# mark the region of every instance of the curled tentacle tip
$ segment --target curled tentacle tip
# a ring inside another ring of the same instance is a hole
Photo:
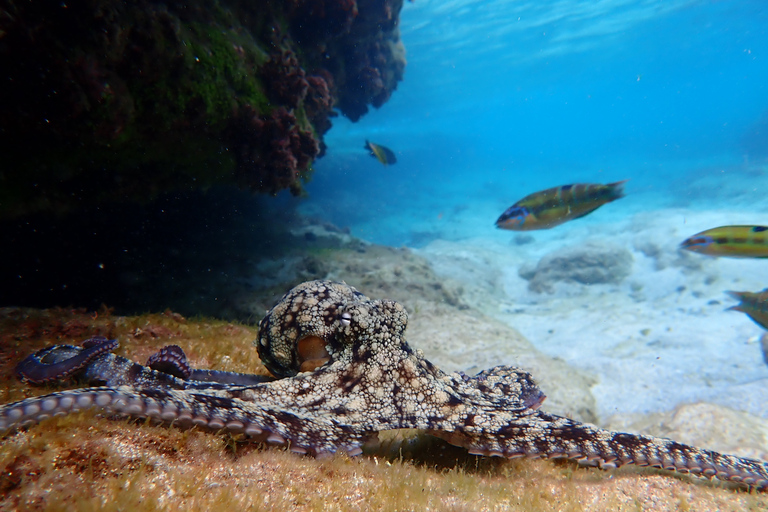
[[[20,380],[34,384],[43,384],[59,380],[65,380],[73,377],[101,355],[113,351],[119,344],[116,339],[110,340],[104,337],[94,337],[84,341],[82,348],[69,345],[56,345],[42,349],[22,360],[16,367],[16,375]]]
[[[192,372],[188,363],[186,355],[181,347],[177,345],[169,345],[162,348],[148,358],[146,365],[150,368],[157,371],[172,375],[183,380],[188,380]]]

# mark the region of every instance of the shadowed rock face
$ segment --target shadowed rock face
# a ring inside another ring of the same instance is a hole
[[[4,164],[0,180],[0,218],[44,210],[63,211],[83,201],[98,202],[152,197],[159,192],[185,187],[197,188],[223,182],[235,182],[244,188],[273,194],[285,188],[298,195],[313,160],[324,153],[323,137],[337,108],[354,121],[367,112],[369,105],[382,106],[402,78],[405,62],[397,24],[403,0],[298,0],[293,2],[193,1],[182,4],[149,1],[88,0],[71,4],[10,1],[0,12],[0,66],[5,74],[0,86],[4,107],[0,112],[0,143]]]

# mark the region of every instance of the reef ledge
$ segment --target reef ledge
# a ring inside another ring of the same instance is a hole
[[[10,2],[0,9],[0,66],[4,74],[0,89],[5,106],[0,112],[0,149],[4,164],[0,176],[0,219],[41,211],[66,211],[80,204],[155,197],[161,191],[202,188],[232,181],[246,189],[271,194],[287,189],[297,196],[312,172],[311,163],[325,152],[323,136],[337,110],[356,122],[371,106],[379,107],[386,102],[403,76],[405,60],[397,23],[403,0],[301,0],[293,2],[192,1],[180,4],[151,1],[88,0],[80,3]]]

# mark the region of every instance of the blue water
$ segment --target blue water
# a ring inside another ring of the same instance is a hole
[[[763,185],[768,183],[768,5],[763,1],[602,1],[418,0],[406,3],[401,13],[401,32],[408,62],[404,79],[389,101],[354,124],[339,116],[327,136],[328,154],[318,162],[302,210],[351,229],[353,234],[380,244],[421,246],[436,238],[457,239],[486,232],[495,237],[493,222],[504,209],[527,194],[547,187],[576,182],[605,182],[629,179],[626,198],[613,207],[614,215],[630,215],[641,210],[677,206],[700,209],[730,207],[755,211],[768,221]],[[362,148],[366,138],[396,150],[399,163],[384,168]]]

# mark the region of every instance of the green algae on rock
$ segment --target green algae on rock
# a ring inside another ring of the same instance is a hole
[[[5,165],[0,178],[0,218],[43,210],[64,211],[83,201],[99,203],[127,198],[144,200],[166,190],[207,187],[214,183],[233,182],[251,190],[273,194],[285,188],[298,195],[315,159],[323,154],[322,136],[329,128],[334,106],[355,120],[367,110],[366,104],[382,105],[402,78],[404,63],[396,24],[402,0],[312,0],[297,2],[192,1],[180,6],[147,0],[129,3],[112,0],[90,0],[86,2],[50,4],[11,1],[0,13],[0,65],[7,76],[0,86],[6,107],[0,113],[0,147]]]

